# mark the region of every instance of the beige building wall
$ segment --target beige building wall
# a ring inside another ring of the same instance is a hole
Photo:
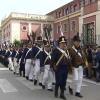
[[[3,44],[6,40],[7,44],[9,40],[10,43],[11,38],[9,36],[5,37],[5,38],[4,40],[4,35],[8,32],[10,32],[10,36],[11,34],[11,26],[8,31],[7,26],[11,25],[11,21],[10,21],[5,24],[6,25],[1,26],[2,36],[2,42]],[[4,30],[5,30],[5,31],[4,32]]]
[[[11,34],[10,39],[11,41],[9,42],[13,43],[15,39],[18,40],[20,40],[20,22],[17,20],[18,21],[14,20],[11,22]]]

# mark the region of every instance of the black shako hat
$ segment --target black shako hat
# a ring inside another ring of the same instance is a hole
[[[49,42],[47,40],[43,40],[44,47],[45,46],[49,46]]]
[[[80,37],[77,35],[75,35],[72,40],[74,41],[72,42],[78,41],[76,42],[81,42]]]
[[[60,36],[58,40],[58,44],[61,43],[66,43],[67,41],[65,37],[66,36]]]
[[[37,41],[42,41],[42,37],[40,36],[38,36],[37,39]]]

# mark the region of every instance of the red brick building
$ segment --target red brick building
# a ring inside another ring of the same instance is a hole
[[[100,20],[98,20],[98,17],[100,17],[99,7],[100,5],[99,6],[100,1],[98,0],[80,0],[81,11],[81,15],[79,20],[80,24],[80,31],[83,41],[84,44],[92,44],[92,45],[97,43],[98,45],[99,43],[98,38],[100,37],[99,34],[100,34],[99,32],[98,34],[98,28],[97,28],[99,25]],[[100,33],[100,29],[99,31]]]
[[[50,15],[54,17],[55,18],[54,25],[54,31],[53,29],[54,34],[54,38],[56,39],[61,35],[60,32],[60,27],[63,27],[61,28],[64,34],[68,40],[70,43],[70,41],[75,34],[79,33],[80,36],[83,42],[83,44],[90,44],[88,45],[95,44],[99,44],[100,42],[100,30],[99,26],[100,21],[99,17],[100,19],[100,0],[73,0],[73,1],[47,14],[48,15]]]

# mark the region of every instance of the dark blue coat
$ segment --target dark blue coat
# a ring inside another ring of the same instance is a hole
[[[25,59],[31,59],[32,57],[32,49],[29,49],[26,54]]]
[[[43,51],[40,51],[40,49],[37,46],[32,47],[32,59],[40,59],[40,67],[42,67],[43,66]],[[37,53],[39,54],[37,55]],[[40,52],[39,51],[40,51]],[[38,52],[39,52],[39,53]],[[37,55],[37,56],[36,55]]]
[[[13,50],[11,56],[13,59],[16,55],[16,50]]]
[[[56,85],[65,86],[66,85],[66,81],[68,73],[68,65],[69,63],[67,58],[65,57],[64,56],[56,67],[57,60],[58,61],[62,54],[56,47],[52,52],[51,57],[51,64],[52,62],[51,67],[53,67],[55,72]]]
[[[21,57],[21,62],[24,62],[26,54],[29,49],[28,48],[24,48],[23,53]]]
[[[10,51],[9,50],[5,53],[5,57],[8,58],[10,55]]]
[[[48,56],[47,54],[43,49],[42,56],[42,61],[43,65],[48,65],[49,64],[50,65],[51,60]],[[48,60],[47,58],[48,57]],[[46,61],[46,59],[47,59],[47,60]]]

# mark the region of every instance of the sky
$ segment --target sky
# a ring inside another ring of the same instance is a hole
[[[0,20],[4,19],[4,18],[10,14],[12,12],[28,13],[33,14],[38,14],[42,15],[46,14],[51,11],[55,10],[55,9],[60,7],[60,6],[64,5],[69,2],[73,0],[1,0],[0,5]]]

